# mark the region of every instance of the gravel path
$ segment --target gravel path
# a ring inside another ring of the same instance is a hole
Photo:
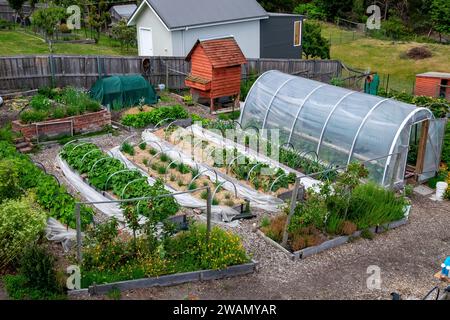
[[[420,299],[435,285],[445,286],[432,276],[439,270],[443,259],[450,254],[450,202],[434,202],[417,194],[413,198],[413,207],[410,214],[410,221],[407,225],[376,236],[373,240],[359,239],[353,242],[295,262],[276,249],[269,245],[253,231],[253,226],[258,220],[243,221],[234,230],[242,237],[246,248],[259,263],[259,271],[252,275],[221,280],[187,284],[170,287],[133,290],[122,293],[122,299],[184,299],[189,298],[230,300],[235,299],[390,299],[390,292],[399,292],[404,299]],[[54,159],[61,146],[51,145],[32,157],[36,160],[42,162],[50,172],[54,174],[65,184],[65,180],[56,166]],[[366,268],[371,265],[380,266],[382,283],[380,290],[368,290],[366,283],[368,276]],[[93,142],[105,149],[118,145],[130,133],[122,133],[118,136],[92,138]],[[105,297],[91,297],[91,299],[102,299]],[[76,190],[70,190],[74,195]]]

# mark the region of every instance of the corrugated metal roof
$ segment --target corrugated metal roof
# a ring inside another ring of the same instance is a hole
[[[250,19],[262,19],[268,17],[267,13],[256,0],[146,0],[151,6],[169,29],[173,29],[219,23],[236,21]]]
[[[424,73],[418,74],[416,76],[430,77],[437,78],[450,79],[450,73],[438,72],[428,72]]]
[[[223,38],[202,40],[198,40],[191,50],[189,54],[187,55],[186,60],[189,61],[193,52],[197,46],[201,46],[205,52],[206,55],[214,68],[221,68],[231,66],[241,65],[246,63],[246,59],[239,46],[233,37],[229,36]]]

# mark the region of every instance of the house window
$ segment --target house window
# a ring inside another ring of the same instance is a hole
[[[294,46],[300,46],[301,44],[301,37],[302,21],[295,21],[294,24]]]

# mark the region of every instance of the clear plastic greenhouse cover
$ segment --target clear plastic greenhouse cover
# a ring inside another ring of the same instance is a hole
[[[421,121],[434,118],[430,110],[390,99],[374,96],[271,70],[260,76],[256,81],[247,96],[239,121],[243,129],[254,127],[260,129],[279,129],[280,145],[291,143],[296,150],[315,152],[320,160],[336,165],[345,165],[353,161],[366,161],[383,157],[366,163],[371,180],[383,185],[402,182],[405,166],[411,125]]]

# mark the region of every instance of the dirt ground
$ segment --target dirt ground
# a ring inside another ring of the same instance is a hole
[[[240,222],[239,226],[232,229],[242,237],[245,246],[254,259],[259,262],[258,272],[251,275],[234,278],[180,285],[170,287],[133,290],[122,293],[121,299],[223,299],[227,300],[240,299],[389,299],[392,292],[400,293],[403,299],[420,299],[435,285],[445,286],[432,276],[440,269],[440,264],[450,253],[450,202],[434,202],[425,197],[414,195],[412,200],[413,204],[408,224],[397,229],[378,235],[372,240],[361,239],[307,258],[300,261],[292,261],[277,249],[269,245],[254,232],[254,226],[258,225],[264,213],[259,211],[258,218]],[[49,172],[56,174],[62,183],[67,184],[54,160],[60,146],[50,145],[32,157],[43,163]],[[366,285],[368,277],[367,268],[374,265],[381,269],[381,288],[370,290]],[[99,137],[93,138],[93,142],[98,144],[106,150],[121,143],[129,133],[123,133],[119,136]],[[79,299],[107,299],[102,296],[77,298]],[[0,300],[6,298],[0,282]],[[75,193],[73,189],[69,188],[70,192]]]

